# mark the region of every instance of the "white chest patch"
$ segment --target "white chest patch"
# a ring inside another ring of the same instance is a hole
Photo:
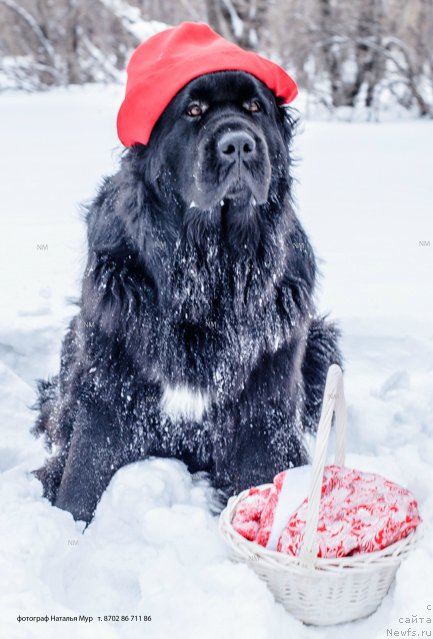
[[[196,421],[201,421],[203,415],[209,404],[209,394],[205,392],[193,390],[186,385],[180,385],[172,386],[166,383],[163,387],[163,393],[160,403],[160,408],[163,413],[171,419],[175,420],[180,418],[184,418]]]

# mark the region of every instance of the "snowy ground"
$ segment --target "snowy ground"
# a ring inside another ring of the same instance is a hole
[[[2,95],[0,127],[1,286],[0,351],[1,436],[0,449],[0,560],[2,605],[0,635],[6,639],[44,637],[158,638],[219,639],[335,638],[380,639],[390,631],[406,631],[409,626],[398,622],[400,617],[426,617],[426,606],[433,604],[433,544],[431,540],[433,512],[433,217],[432,212],[433,122],[371,124],[305,123],[296,143],[299,213],[322,261],[323,278],[318,296],[320,307],[341,321],[346,362],[346,392],[349,403],[349,465],[382,473],[407,486],[416,494],[425,523],[425,539],[399,571],[395,585],[376,614],[349,626],[318,629],[301,625],[276,604],[265,586],[247,567],[230,563],[207,505],[210,492],[204,482],[193,482],[180,462],[152,460],[124,468],[115,476],[101,502],[94,521],[85,534],[69,514],[50,506],[41,496],[41,486],[27,473],[44,459],[43,445],[28,434],[35,415],[28,409],[35,399],[34,378],[57,372],[60,341],[74,309],[67,301],[77,295],[85,257],[85,235],[77,204],[91,197],[102,174],[113,171],[119,149],[115,133],[115,114],[122,95],[118,87],[93,87],[34,95]],[[152,622],[33,623],[16,621],[17,615],[152,615]],[[431,624],[416,623],[411,630],[431,632]]]

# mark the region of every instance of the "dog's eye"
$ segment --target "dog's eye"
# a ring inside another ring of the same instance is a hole
[[[205,112],[206,108],[206,106],[202,103],[192,103],[188,106],[187,110],[187,114],[191,117],[200,117]]]
[[[256,113],[261,111],[261,107],[260,103],[256,100],[251,100],[244,103],[243,106],[246,110],[252,113]]]

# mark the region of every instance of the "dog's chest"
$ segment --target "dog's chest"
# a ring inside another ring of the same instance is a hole
[[[180,419],[185,419],[200,422],[210,403],[210,395],[206,391],[196,390],[185,384],[172,385],[167,383],[162,386],[162,396],[160,402],[160,409],[162,414],[168,417],[173,421],[177,421]]]

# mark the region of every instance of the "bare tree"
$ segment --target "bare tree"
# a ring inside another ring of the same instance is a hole
[[[284,5],[278,2],[274,5],[269,16],[272,38],[266,42],[268,50],[294,73],[299,85],[307,91],[317,102],[325,104],[331,110],[341,107],[365,107],[373,112],[380,110],[385,97],[390,94],[404,106],[417,108],[420,115],[431,116],[433,99],[433,3],[429,0],[418,0],[408,3],[403,0],[353,0],[346,2],[331,0],[290,0]],[[269,47],[273,40],[275,47]]]
[[[16,64],[8,68],[27,86],[38,88],[55,84],[80,83],[94,81],[112,80],[119,77],[119,70],[124,68],[126,58],[131,50],[138,42],[137,38],[127,29],[120,18],[106,7],[103,1],[95,0],[91,3],[83,0],[0,0],[0,52],[3,57],[3,66],[8,65],[12,56]]]
[[[390,16],[390,28],[388,34],[383,43],[384,51],[389,71],[388,87],[403,106],[417,108],[421,116],[433,117],[433,3],[429,0],[419,0],[409,5],[400,1],[396,1],[396,9]]]
[[[267,19],[269,4],[266,0],[207,0],[206,4],[207,8],[207,15],[209,24],[225,37],[235,42],[244,48],[255,49],[260,48],[267,25]]]

